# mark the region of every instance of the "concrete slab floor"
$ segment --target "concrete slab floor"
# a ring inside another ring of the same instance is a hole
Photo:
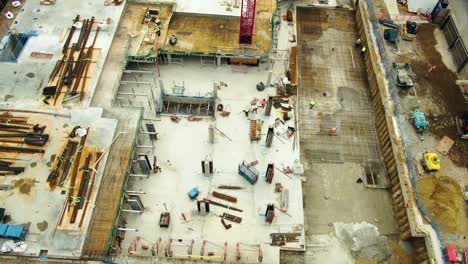
[[[84,127],[91,127],[88,136],[86,146],[94,146],[100,148],[106,148],[110,145],[112,138],[108,136],[113,134],[118,122],[114,119],[101,118],[102,109],[94,108],[60,111],[70,117],[51,116],[32,114],[30,120],[47,126],[45,132],[51,135],[46,151],[43,155],[33,155],[21,154],[17,156],[18,160],[15,164],[26,166],[25,172],[15,176],[8,176],[2,177],[2,184],[11,184],[15,188],[5,191],[0,191],[0,207],[6,208],[6,214],[10,216],[9,224],[24,225],[30,227],[25,242],[28,247],[22,255],[33,256],[38,256],[41,250],[46,250],[48,256],[55,257],[78,258],[81,254],[81,250],[92,211],[92,205],[87,211],[83,226],[78,230],[55,230],[66,198],[65,194],[59,187],[52,192],[48,186],[47,180],[52,164],[52,156],[59,155],[72,128],[76,125]],[[101,178],[99,174],[95,177],[94,190],[98,189]],[[89,203],[93,204],[96,196],[95,190]],[[0,243],[4,243],[5,239],[0,239]],[[18,113],[17,116],[26,116]],[[105,164],[105,158],[101,164]]]
[[[103,19],[110,18],[111,22],[107,30],[99,33],[95,47],[102,49],[88,91],[82,103],[69,102],[69,105],[88,106],[93,93],[105,60],[124,6],[103,6],[102,1],[92,1],[68,0],[66,1],[57,1],[56,5],[46,6],[40,5],[39,1],[27,1],[23,7],[23,11],[18,14],[11,30],[21,33],[28,33],[33,30],[37,31],[38,36],[32,36],[29,40],[16,63],[0,63],[0,96],[7,104],[15,99],[21,99],[23,104],[27,107],[40,107],[42,89],[47,85],[50,74],[56,63],[62,51],[63,44],[62,37],[66,28],[71,27],[74,18],[78,15],[84,18],[96,17],[96,19]],[[41,52],[54,54],[53,58],[49,60],[37,59],[30,57],[31,52]]]
[[[255,97],[260,99],[274,93],[271,89],[261,92],[256,91],[255,85],[266,77],[266,72],[256,67],[247,68],[247,73],[232,72],[232,66],[226,65],[218,68],[202,66],[197,60],[190,62],[186,61],[183,66],[167,65],[161,67],[161,75],[164,82],[171,83],[177,75],[177,81],[185,80],[186,94],[197,95],[212,91],[213,81],[223,81],[228,85],[218,91],[221,102],[232,114],[225,118],[217,116],[215,120],[205,119],[198,122],[190,122],[184,119],[178,123],[171,122],[169,118],[163,116],[160,122],[156,122],[156,128],[159,134],[154,150],[163,173],[153,174],[148,178],[131,178],[131,190],[140,190],[146,192],[141,197],[146,208],[142,215],[126,213],[127,228],[138,228],[138,233],[127,232],[122,248],[126,256],[129,243],[139,235],[145,243],[155,242],[160,236],[164,242],[168,239],[183,239],[183,244],[187,244],[191,239],[195,239],[194,252],[199,252],[201,241],[205,240],[222,245],[226,240],[229,245],[229,260],[234,257],[234,245],[238,242],[249,245],[261,244],[264,252],[264,263],[279,263],[277,248],[267,245],[270,233],[295,231],[302,233],[303,217],[301,187],[301,178],[293,174],[291,179],[276,171],[273,183],[281,182],[285,189],[290,190],[288,215],[278,212],[272,225],[265,223],[264,217],[258,216],[265,211],[267,202],[277,203],[277,194],[273,193],[274,185],[266,183],[264,175],[268,162],[274,162],[276,167],[291,166],[298,157],[298,148],[292,151],[293,139],[281,136],[281,141],[275,137],[271,149],[266,148],[264,134],[260,141],[251,143],[248,135],[249,121],[242,112],[246,105]],[[238,203],[229,205],[242,209],[242,214],[211,205],[210,210],[218,215],[226,212],[243,217],[241,225],[233,223],[232,229],[225,230],[216,215],[200,216],[196,211],[196,204],[187,197],[187,192],[196,185],[201,191],[199,198],[209,197],[211,190],[227,193],[238,198]],[[255,167],[260,171],[260,179],[253,187],[237,173],[237,166],[242,160],[251,161],[258,160],[260,164]],[[158,224],[160,212],[165,211],[164,204],[171,213],[171,225],[169,229],[159,228]],[[206,156],[213,160],[215,173],[208,176],[201,174],[200,163]],[[211,124],[230,137],[232,142],[215,131],[215,144],[208,143],[208,127]],[[251,262],[256,261],[257,251],[248,248],[241,248],[242,261]],[[260,108],[257,117],[264,121],[263,134],[278,115],[273,109],[271,117],[264,117]],[[216,186],[225,184],[242,186],[243,190],[233,191],[217,190]],[[174,255],[186,253],[186,247],[174,246]],[[304,242],[300,237],[299,242],[286,245],[301,248]],[[181,219],[181,213],[185,213],[191,221],[185,224]],[[210,246],[217,253],[222,252],[222,248]],[[137,254],[149,255],[151,253],[138,250]],[[293,119],[285,124],[293,127]]]
[[[364,179],[365,172],[362,165],[371,159],[376,161],[380,160],[378,152],[373,151],[378,147],[377,139],[371,132],[373,128],[367,82],[362,60],[354,46],[356,36],[353,13],[349,11],[323,9],[323,14],[315,16],[305,10],[299,11],[309,20],[301,24],[301,19],[298,14],[298,54],[299,80],[299,117],[301,141],[301,159],[304,163],[306,181],[303,185],[304,190],[304,212],[306,227],[306,241],[308,250],[305,255],[286,254],[282,259],[285,263],[354,263],[355,261],[346,248],[334,236],[333,223],[339,222],[352,223],[367,222],[376,226],[381,234],[391,236],[398,233],[396,222],[392,212],[390,193],[385,190],[369,189],[356,182],[360,178]],[[330,148],[337,153],[342,153],[342,162],[334,163],[326,163],[326,159],[312,162],[311,153],[323,153],[322,149],[326,149],[322,139],[328,137],[328,128],[333,120],[340,120],[340,111],[344,111],[346,116],[337,125],[344,125],[342,134],[328,140]],[[312,100],[316,102],[316,106],[310,111],[308,103]],[[337,137],[350,137],[347,144]],[[328,250],[326,257],[318,257]],[[325,124],[322,128],[316,123]],[[343,93],[345,87],[351,88]]]

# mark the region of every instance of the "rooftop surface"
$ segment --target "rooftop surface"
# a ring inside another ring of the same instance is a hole
[[[110,23],[106,31],[101,31],[96,41],[95,48],[100,50],[95,66],[89,81],[88,88],[83,101],[69,101],[67,106],[88,107],[93,94],[109,49],[122,13],[124,5],[103,7],[102,2],[90,1],[85,5],[80,0],[68,0],[66,1],[57,1],[56,5],[45,6],[36,1],[27,2],[23,7],[24,11],[19,13],[11,30],[21,33],[28,33],[35,30],[37,35],[31,36],[16,63],[0,63],[0,96],[7,106],[9,102],[16,102],[20,99],[23,106],[29,108],[48,107],[41,102],[42,89],[48,84],[50,75],[62,53],[62,48],[67,35],[67,29],[71,27],[76,16],[80,15],[82,19],[94,17],[100,20],[109,18]],[[31,52],[39,52],[53,54],[52,59],[40,59],[31,57]],[[78,32],[74,37],[78,38]],[[91,39],[95,33],[91,33]]]
[[[13,113],[14,116],[29,116],[28,122],[47,126],[44,132],[50,134],[50,140],[44,148],[45,154],[15,154],[14,166],[26,166],[25,172],[15,176],[3,176],[1,184],[5,186],[11,185],[13,189],[0,191],[0,207],[5,208],[9,217],[8,224],[28,226],[29,231],[26,237],[27,250],[23,254],[33,256],[39,256],[41,250],[45,250],[48,256],[55,257],[78,258],[80,256],[90,217],[93,211],[92,206],[86,208],[78,213],[76,225],[67,224],[69,217],[66,213],[62,220],[63,209],[67,201],[68,181],[61,187],[51,189],[47,180],[50,172],[55,163],[61,158],[60,154],[65,146],[68,135],[74,126],[90,127],[86,143],[86,154],[90,151],[101,152],[110,145],[112,138],[108,135],[113,135],[118,121],[114,119],[101,118],[102,109],[94,108],[56,112],[55,114],[63,114],[63,116],[23,113]],[[83,198],[89,204],[93,204],[101,181],[100,174],[95,174],[92,183],[88,188],[90,195],[89,199]],[[1,159],[7,158],[4,152]],[[105,158],[101,164],[105,166]],[[6,239],[1,239],[2,244]],[[82,226],[78,225],[82,220]]]
[[[126,12],[123,18],[123,24],[126,25],[127,33],[131,35],[131,39],[128,51],[128,55],[135,56],[145,56],[149,55],[153,56],[158,45],[161,50],[173,52],[192,53],[202,53],[243,54],[247,54],[259,56],[266,56],[269,51],[272,36],[270,20],[276,7],[273,1],[258,1],[254,31],[254,36],[252,45],[242,45],[238,44],[239,32],[239,17],[219,14],[214,10],[204,13],[196,12],[196,9],[186,9],[180,10],[179,5],[163,4],[150,4],[130,3]],[[161,33],[159,37],[154,33],[155,27],[153,23],[142,23],[147,7],[151,10],[157,10],[161,13],[158,17],[161,21]],[[169,45],[169,38],[173,35],[177,36],[178,41],[176,45]]]

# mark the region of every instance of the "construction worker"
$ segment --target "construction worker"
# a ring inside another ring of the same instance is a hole
[[[43,95],[42,100],[43,103],[49,105],[49,101],[47,100],[51,99],[52,96],[50,95]]]
[[[250,116],[249,115],[249,113],[251,109],[251,105],[250,104],[246,106],[243,111],[244,112],[246,117]]]
[[[359,38],[358,38],[355,43],[355,47],[358,48],[359,48],[362,42],[363,41]]]
[[[161,30],[160,26],[156,25],[155,28],[155,32],[159,38],[160,34],[161,36]]]
[[[155,20],[155,24],[160,27],[161,27],[161,21],[158,16]]]
[[[172,35],[169,40],[170,45],[175,45],[177,42],[177,37],[174,35]]]
[[[361,49],[361,54],[364,55],[366,51],[367,50],[365,46],[364,45]]]
[[[267,101],[264,97],[261,101],[261,107],[264,108],[266,106],[267,102]]]
[[[316,104],[315,101],[310,101],[309,104],[310,109],[314,109],[313,108],[315,105]]]
[[[425,75],[425,77],[428,77],[431,72],[437,69],[438,68],[434,65],[429,65],[429,67]]]

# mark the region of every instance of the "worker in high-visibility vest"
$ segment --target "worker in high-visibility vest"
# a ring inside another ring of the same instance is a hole
[[[359,48],[360,44],[361,46],[362,40],[359,38],[358,38],[355,43],[355,47],[358,48]]]
[[[159,38],[160,34],[161,36],[161,30],[160,26],[156,25],[155,28],[155,32]]]
[[[315,105],[316,104],[315,101],[310,101],[309,104],[310,109],[314,109],[313,108]]]
[[[361,54],[364,55],[366,51],[367,50],[365,46],[364,45],[361,49]]]

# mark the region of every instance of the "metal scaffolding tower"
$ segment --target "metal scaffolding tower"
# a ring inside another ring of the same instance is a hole
[[[242,44],[252,44],[253,38],[253,32],[254,28],[255,16],[256,0],[242,0],[241,9],[240,28],[239,39],[239,43]]]

